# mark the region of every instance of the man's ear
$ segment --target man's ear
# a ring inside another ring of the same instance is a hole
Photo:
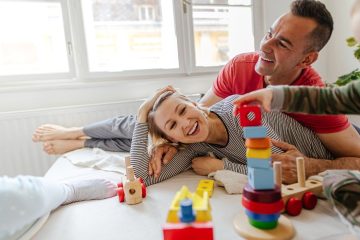
[[[317,51],[313,51],[313,52],[308,53],[305,57],[302,62],[298,64],[299,67],[304,68],[309,66],[317,60],[319,53]]]

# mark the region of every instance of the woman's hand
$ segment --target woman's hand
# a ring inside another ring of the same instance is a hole
[[[239,107],[243,104],[248,102],[252,102],[254,101],[260,103],[266,112],[270,112],[271,110],[271,103],[273,95],[273,91],[271,88],[267,88],[265,89],[257,90],[241,96],[234,100],[234,102],[233,102],[235,106],[234,108]]]
[[[175,92],[175,89],[171,86],[167,86],[167,87],[157,90],[153,96],[143,102],[138,111],[137,120],[138,122],[143,123],[147,122],[147,118],[150,111],[153,107],[155,102],[158,98],[159,96],[165,92],[170,91]]]
[[[224,164],[223,160],[218,159],[210,156],[204,156],[200,157],[197,157],[192,160],[192,168],[196,174],[206,176],[210,173],[219,170],[223,170],[224,168]]]

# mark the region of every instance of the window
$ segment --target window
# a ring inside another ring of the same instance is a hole
[[[111,72],[133,70],[156,69],[175,69],[179,67],[178,61],[177,42],[174,25],[174,18],[172,1],[166,0],[141,1],[129,0],[117,0],[113,1],[105,0],[83,0],[82,3],[84,16],[85,30],[85,35],[87,42],[87,46],[89,69],[90,72]],[[152,3],[152,5],[144,5],[144,3]]]
[[[139,19],[142,21],[155,21],[155,14],[154,7],[152,6],[141,5],[140,7],[139,5]]]
[[[70,69],[67,50],[63,16],[61,2],[59,1],[51,1],[47,2],[41,1],[0,1],[0,28],[1,32],[0,43],[0,76],[46,74],[70,73]]]
[[[192,10],[194,42],[196,57],[196,66],[219,66],[224,64],[233,57],[240,53],[254,51],[254,37],[252,29],[252,17],[251,0],[217,0],[193,0]]]
[[[254,50],[254,24],[253,20],[254,8],[251,0],[70,0],[1,0],[0,5],[0,80],[7,79],[56,79],[60,78],[78,80],[99,79],[111,77],[122,78],[176,74],[193,74],[199,72],[211,72],[218,71],[220,67],[237,54]]]

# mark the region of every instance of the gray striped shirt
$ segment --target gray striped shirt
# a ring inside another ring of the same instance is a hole
[[[210,110],[220,118],[226,127],[228,135],[228,142],[225,147],[206,143],[198,143],[188,144],[185,149],[179,151],[169,163],[162,166],[162,170],[158,179],[148,175],[148,166],[150,158],[147,150],[148,144],[148,127],[147,123],[137,123],[134,132],[131,149],[131,163],[134,168],[136,176],[143,178],[147,186],[165,180],[178,174],[190,168],[193,159],[197,157],[204,156],[211,152],[219,159],[224,159],[224,168],[230,170],[244,174],[247,174],[247,166],[245,141],[242,128],[239,123],[239,119],[232,114],[233,106],[233,100],[240,95],[233,95],[212,106]],[[316,135],[310,130],[304,127],[290,117],[282,113],[276,112],[267,113],[262,112],[262,125],[266,127],[268,137],[287,142],[296,146],[305,156],[313,158],[330,159],[334,159],[331,154],[322,144]],[[280,153],[283,151],[272,145],[272,153]]]

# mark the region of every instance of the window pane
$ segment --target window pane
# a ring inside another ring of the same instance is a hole
[[[192,0],[192,4],[196,5],[199,4],[199,5],[204,4],[219,4],[236,5],[249,5],[251,4],[251,0]]]
[[[178,68],[178,61],[177,42],[175,33],[173,9],[172,1],[168,0],[84,0],[82,1],[86,34],[88,57],[89,67],[91,72],[104,71],[110,71],[114,72],[128,70],[151,69],[165,69]]]
[[[60,73],[64,73],[69,71],[62,13],[61,4],[59,3],[8,1],[0,1],[0,75],[37,74]]]
[[[251,7],[227,6],[193,5],[194,36],[196,57],[196,66],[217,66],[225,64],[229,60],[236,55],[240,53],[254,51],[254,41],[252,17],[252,12]]]

